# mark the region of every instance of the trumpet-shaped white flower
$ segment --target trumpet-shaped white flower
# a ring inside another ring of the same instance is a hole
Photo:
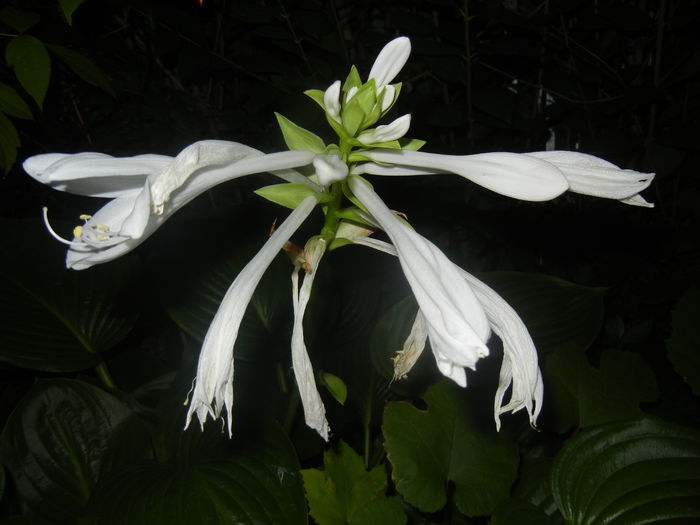
[[[375,192],[361,179],[354,177],[348,181],[352,191],[390,238],[396,249],[401,266],[425,319],[432,348],[438,367],[443,374],[462,386],[466,386],[465,368],[474,369],[478,360],[488,355],[487,341],[490,333],[490,328],[484,312],[473,292],[454,265],[437,247],[411,229],[390,211]]]
[[[190,424],[192,417],[196,415],[202,427],[209,416],[217,420],[225,408],[228,432],[231,436],[233,392],[233,377],[234,369],[233,350],[241,321],[255,289],[265,271],[291,236],[309,215],[317,203],[315,197],[307,197],[299,205],[273,233],[258,253],[240,272],[226,293],[211,323],[204,340],[197,369],[196,382],[193,390],[187,417],[186,428]]]
[[[158,155],[141,155],[134,157],[118,158],[96,153],[62,154],[48,154],[31,157],[25,161],[24,168],[32,177],[59,190],[85,195],[115,198],[91,216],[84,215],[85,224],[74,229],[74,239],[64,240],[50,230],[55,237],[69,245],[66,261],[68,267],[78,270],[115,259],[138,246],[175,212],[198,195],[222,182],[246,175],[268,171],[274,172],[287,180],[309,183],[307,178],[288,169],[310,164],[315,154],[304,151],[289,151],[265,155],[257,150],[238,143],[212,140],[198,142],[186,148],[176,158]]]

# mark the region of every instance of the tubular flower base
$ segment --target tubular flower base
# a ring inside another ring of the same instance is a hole
[[[28,158],[23,167],[33,178],[60,191],[113,199],[93,215],[79,215],[84,224],[74,227],[72,239],[63,238],[51,228],[45,211],[46,224],[51,235],[68,246],[66,266],[78,270],[115,259],[135,248],[193,198],[223,182],[243,176],[269,171],[284,182],[257,190],[256,194],[294,210],[232,283],[210,325],[202,347],[186,419],[187,427],[195,416],[202,427],[208,418],[225,417],[229,436],[232,430],[234,364],[233,351],[244,312],[265,270],[318,203],[325,216],[320,234],[311,238],[295,261],[291,279],[294,317],[291,338],[291,360],[307,424],[327,440],[330,430],[304,339],[303,320],[318,267],[325,253],[349,244],[364,245],[396,256],[419,306],[410,334],[394,361],[394,378],[406,377],[429,341],[439,371],[463,387],[467,385],[467,369],[475,370],[479,360],[489,357],[487,342],[492,331],[503,340],[504,355],[494,402],[494,418],[498,429],[501,413],[525,409],[534,427],[543,402],[543,390],[536,349],[521,318],[496,292],[453,263],[435,246],[393,213],[361,175],[398,176],[453,174],[504,196],[537,202],[553,199],[567,191],[649,207],[640,193],[651,184],[654,175],[623,169],[602,159],[579,152],[555,151],[524,153],[498,152],[456,156],[418,152],[425,142],[407,138],[412,116],[407,113],[385,124],[376,124],[387,116],[401,92],[401,83],[391,84],[409,58],[411,47],[408,37],[398,37],[387,44],[378,55],[364,83],[354,65],[344,82],[336,79],[325,91],[311,89],[305,93],[324,110],[325,119],[338,136],[338,144],[325,144],[321,138],[278,114],[278,123],[290,151],[267,154],[235,142],[208,140],[196,142],[173,157],[151,154],[122,158],[92,152],[72,154],[49,153]],[[384,230],[391,243],[369,237],[377,229]],[[511,399],[503,402],[508,389]],[[299,273],[305,270],[301,286]],[[305,175],[294,170],[303,167]]]

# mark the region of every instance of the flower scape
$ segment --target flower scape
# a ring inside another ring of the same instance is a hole
[[[500,414],[526,409],[533,427],[542,407],[543,387],[535,346],[521,318],[495,291],[450,261],[434,244],[415,231],[406,220],[389,209],[365,176],[411,176],[447,173],[458,175],[503,196],[530,201],[547,201],[567,191],[650,207],[640,194],[652,181],[653,175],[622,169],[602,159],[581,152],[557,151],[522,153],[499,152],[456,156],[419,152],[425,142],[406,138],[412,115],[406,114],[388,123],[377,125],[393,107],[401,91],[401,83],[392,83],[408,59],[411,47],[408,37],[398,37],[381,49],[364,83],[354,65],[344,82],[337,80],[326,89],[305,92],[323,109],[327,121],[338,137],[338,144],[326,144],[321,138],[278,114],[277,119],[289,151],[265,154],[249,146],[230,141],[206,140],[191,144],[174,157],[151,154],[120,158],[93,152],[70,154],[50,153],[29,157],[23,164],[25,171],[38,181],[69,193],[113,199],[93,215],[81,215],[82,225],[74,227],[72,240],[63,239],[51,228],[44,208],[45,223],[51,235],[68,246],[66,267],[79,270],[113,260],[137,247],[175,212],[202,193],[223,182],[267,171],[284,181],[255,191],[258,195],[292,210],[233,281],[210,325],[201,350],[194,387],[186,401],[189,405],[185,427],[196,417],[202,427],[209,417],[225,419],[229,437],[232,431],[234,365],[233,350],[244,313],[263,274],[286,243],[317,206],[326,216],[320,233],[309,239],[295,260],[291,278],[294,319],[291,338],[292,362],[307,425],[328,441],[330,429],[304,341],[303,320],[318,267],[327,252],[349,244],[362,245],[396,256],[418,304],[416,318],[403,346],[393,359],[395,380],[406,377],[429,341],[439,371],[462,387],[467,385],[466,369],[475,370],[479,360],[489,355],[487,343],[492,331],[503,341],[503,357],[494,404],[494,418],[498,429]],[[376,230],[384,231],[390,242],[371,237]],[[303,167],[313,170],[309,177],[296,170]]]

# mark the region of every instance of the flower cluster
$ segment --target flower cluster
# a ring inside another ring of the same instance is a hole
[[[354,66],[344,82],[334,81],[325,91],[312,90],[305,92],[324,110],[327,121],[338,137],[338,144],[327,144],[318,136],[277,115],[289,151],[266,154],[239,143],[214,140],[197,141],[174,157],[151,155],[117,158],[98,153],[36,155],[26,160],[23,168],[34,178],[61,191],[114,199],[93,215],[81,215],[84,224],[75,228],[72,239],[62,239],[50,226],[45,212],[46,226],[54,237],[68,245],[66,266],[78,270],[115,259],[135,248],[187,202],[219,183],[250,174],[270,172],[285,182],[256,190],[259,195],[293,210],[230,285],[205,336],[189,404],[187,426],[195,415],[202,426],[210,415],[215,420],[225,412],[230,435],[234,371],[233,348],[244,313],[263,272],[317,205],[326,216],[320,234],[311,238],[295,261],[291,279],[294,318],[291,342],[292,363],[308,426],[328,440],[329,427],[304,340],[303,319],[319,264],[326,252],[350,244],[362,245],[396,256],[420,307],[404,346],[393,359],[396,379],[406,376],[429,341],[439,371],[463,387],[467,384],[466,369],[474,370],[479,360],[489,355],[487,343],[492,331],[503,340],[504,355],[493,409],[497,427],[501,413],[526,409],[533,426],[541,407],[543,391],[536,350],[523,322],[508,304],[492,289],[450,261],[437,247],[389,209],[363,175],[405,176],[453,173],[507,197],[532,201],[552,200],[566,191],[613,199],[632,205],[651,206],[640,195],[654,176],[620,168],[597,157],[577,152],[553,151],[520,154],[501,152],[461,156],[440,155],[419,151],[424,142],[405,138],[411,118],[408,113],[384,125],[375,126],[391,109],[399,96],[401,83],[391,84],[410,55],[410,40],[402,36],[388,43],[380,52],[365,83]],[[370,237],[375,230],[384,231],[390,243]],[[304,167],[312,174],[304,175],[295,169]],[[504,396],[510,388],[510,400],[504,404]]]

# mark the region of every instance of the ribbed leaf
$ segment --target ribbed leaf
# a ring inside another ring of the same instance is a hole
[[[383,430],[387,455],[393,467],[392,475],[398,491],[409,503],[426,512],[436,511],[445,506],[450,483],[454,483],[454,501],[461,512],[469,516],[489,515],[499,502],[505,499],[515,478],[518,464],[517,448],[504,433],[497,434],[492,426],[486,431],[476,423],[467,403],[468,392],[446,380],[431,387],[424,396],[428,410],[420,410],[405,402],[392,402],[387,405],[384,414]]]
[[[105,460],[112,457],[109,452],[113,434],[122,425],[126,423],[131,413],[129,409],[113,396],[84,382],[64,379],[39,381],[21,401],[8,420],[2,435],[2,456],[10,471],[20,497],[25,506],[48,523],[75,523],[82,514],[100,473],[106,467]]]
[[[234,451],[212,454],[197,437],[202,435],[198,428],[184,433],[193,435],[193,439],[183,441],[177,457],[163,463],[147,462],[128,466],[103,481],[96,490],[90,506],[93,521],[102,525],[119,525],[127,523],[131,525],[174,524],[216,524],[303,525],[307,523],[306,510],[301,479],[295,454],[284,433],[275,424],[256,430],[254,440],[233,438]],[[215,428],[213,435],[221,442],[222,437]]]
[[[553,465],[551,477],[552,491],[558,506],[567,522],[574,525],[600,523],[624,524],[665,523],[674,520],[685,523],[700,519],[700,435],[698,431],[650,419],[643,419],[606,425],[588,429],[570,440],[558,455]]]

